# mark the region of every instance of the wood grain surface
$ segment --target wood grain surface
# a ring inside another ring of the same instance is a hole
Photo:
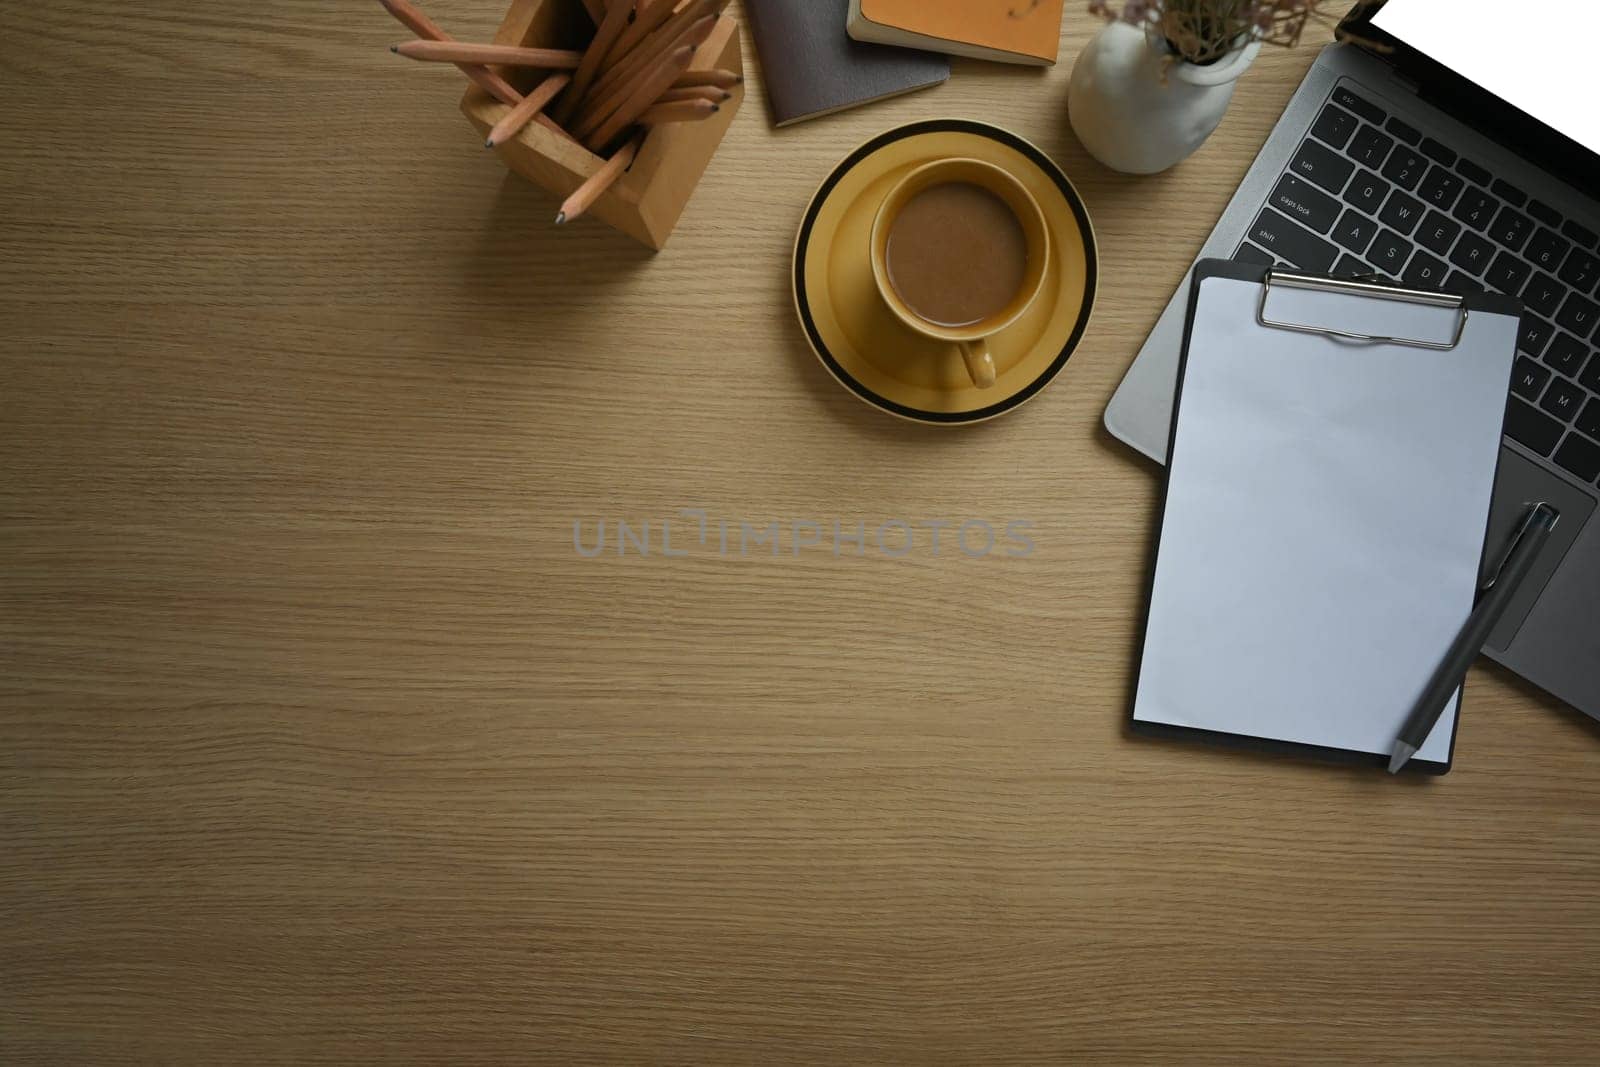
[[[506,173],[456,110],[461,77],[389,55],[404,33],[374,2],[6,3],[0,51],[0,849],[0,1062],[21,1063],[443,1062],[732,1064],[1406,1061],[1591,1062],[1600,1037],[1600,729],[1502,671],[1471,676],[1454,774],[1432,782],[1126,738],[1123,729],[1158,477],[1099,428],[1111,391],[1316,50],[1263,53],[1212,142],[1168,175],[1131,180],[1088,160],[1064,117],[1068,71],[1095,23],[1071,3],[1061,65],[1044,73],[959,61],[947,86],[776,133],[768,127],[759,80],[666,252],[654,256],[590,220],[555,230],[552,200]],[[788,257],[803,205],[831,166],[864,139],[902,122],[954,114],[1010,126],[1059,159],[1086,196],[1102,241],[1104,286],[1090,332],[1058,382],[1023,410],[976,429],[937,431],[890,420],[841,391],[809,352],[788,305]],[[1029,521],[1036,551],[1022,559],[932,551],[926,526],[904,560],[814,548],[725,558],[689,539],[680,507],[743,522]],[[685,558],[579,555],[572,525],[668,518]],[[461,40],[489,40],[503,10],[487,0],[428,0],[427,10]]]

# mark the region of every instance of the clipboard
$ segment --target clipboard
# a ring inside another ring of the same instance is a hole
[[[1380,281],[1321,277],[1255,264],[1208,260],[1197,263],[1190,295],[1158,534],[1149,579],[1129,724],[1135,734],[1189,739],[1383,768],[1401,725],[1471,611],[1481,572],[1521,309],[1514,298],[1405,289]],[[1407,770],[1436,776],[1451,769],[1460,703],[1459,690]]]

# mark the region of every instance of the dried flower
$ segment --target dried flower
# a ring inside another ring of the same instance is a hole
[[[1106,0],[1088,0],[1089,13],[1104,19],[1152,29],[1164,38],[1177,58],[1196,64],[1212,64],[1251,39],[1287,48],[1297,45],[1308,26],[1314,22],[1333,26],[1339,18],[1328,9],[1345,7],[1341,0],[1123,0],[1119,3]],[[1374,0],[1356,0],[1356,7],[1368,6]]]

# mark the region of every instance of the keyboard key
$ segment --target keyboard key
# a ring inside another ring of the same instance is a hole
[[[1600,477],[1600,445],[1578,435],[1569,435],[1554,456],[1556,463],[1570,471],[1586,482],[1593,482]]]
[[[1388,117],[1387,113],[1381,108],[1355,93],[1343,87],[1335,88],[1332,97],[1333,102],[1355,113],[1375,125],[1381,125]]]
[[[1570,331],[1581,340],[1587,338],[1594,329],[1600,309],[1595,303],[1575,293],[1568,297],[1556,316],[1557,324]]]
[[[1349,185],[1344,195],[1344,201],[1369,214],[1375,214],[1392,188],[1388,183],[1369,171],[1361,170]]]
[[[1357,277],[1371,275],[1377,273],[1372,266],[1348,254],[1342,254],[1330,273],[1342,276]]]
[[[1248,242],[1243,242],[1232,258],[1236,261],[1272,265],[1276,263],[1276,258],[1270,253]]]
[[[1368,254],[1368,259],[1383,273],[1398,277],[1413,249],[1412,245],[1401,237],[1388,230],[1382,230],[1370,248]]]
[[[1571,250],[1571,244],[1547,228],[1540,228],[1528,243],[1523,255],[1537,266],[1548,271],[1556,270]]]
[[[1519,356],[1516,361],[1512,377],[1512,391],[1530,400],[1537,400],[1552,377],[1551,371],[1528,358]]]
[[[1576,379],[1589,350],[1585,346],[1567,333],[1557,332],[1544,355],[1544,361],[1554,369],[1562,374]]]
[[[1594,287],[1596,277],[1600,275],[1600,259],[1594,254],[1582,249],[1574,249],[1558,272],[1558,276],[1580,292],[1587,294]]]
[[[1249,240],[1295,266],[1311,272],[1326,272],[1339,256],[1337,247],[1270,208],[1264,208],[1247,235]]]
[[[1415,189],[1428,167],[1427,159],[1417,152],[1403,146],[1396,146],[1381,171],[1384,176],[1396,184],[1409,191]]]
[[[1588,360],[1584,368],[1578,375],[1579,382],[1592,392],[1600,392],[1600,354]]]
[[[1443,287],[1448,268],[1445,263],[1425,252],[1419,252],[1412,257],[1401,278],[1407,285],[1422,289],[1439,289]]]
[[[1554,331],[1550,323],[1526,312],[1521,316],[1518,338],[1517,349],[1531,357],[1537,358],[1548,344]]]
[[[1345,151],[1346,155],[1366,167],[1376,169],[1385,161],[1394,145],[1394,140],[1373,127],[1363,126],[1356,134]]]
[[[1528,203],[1527,208],[1528,213],[1541,223],[1551,227],[1558,227],[1562,219],[1560,213],[1552,207],[1537,199],[1533,199]]]
[[[1446,254],[1461,231],[1461,226],[1437,210],[1430,210],[1417,233],[1417,239],[1423,246],[1440,255]]]
[[[1436,165],[1431,167],[1427,175],[1418,187],[1418,193],[1424,201],[1437,208],[1448,210],[1454,203],[1464,185],[1461,178],[1441,166]]]
[[[1464,295],[1478,294],[1484,291],[1482,286],[1473,278],[1459,270],[1452,270],[1444,282],[1444,287],[1447,291]]]
[[[1333,239],[1342,246],[1357,254],[1363,254],[1371,243],[1379,228],[1378,224],[1369,218],[1347,209],[1339,221],[1332,234]]]
[[[1482,276],[1491,261],[1493,247],[1489,242],[1469,232],[1463,235],[1450,256],[1451,262],[1463,270],[1476,276]]]
[[[1453,217],[1481,232],[1488,227],[1500,205],[1497,200],[1475,187],[1469,187],[1461,196],[1452,213]]]
[[[1525,401],[1514,396],[1509,398],[1506,412],[1505,429],[1506,435],[1542,456],[1549,456],[1562,437],[1563,427],[1561,423]]]
[[[1457,159],[1457,154],[1451,149],[1432,138],[1424,137],[1420,145],[1420,149],[1424,154],[1448,167],[1454,165]]]
[[[1600,439],[1600,397],[1589,400],[1577,419],[1575,425],[1577,429],[1593,438]]]
[[[1533,232],[1532,220],[1520,212],[1508,206],[1502,208],[1488,231],[1492,240],[1513,251],[1521,249]]]
[[[1312,127],[1311,133],[1319,139],[1335,148],[1343,149],[1359,125],[1355,116],[1332,104],[1328,104]]]
[[[1340,205],[1337,200],[1292,174],[1286,174],[1280,179],[1268,203],[1290,217],[1321,233],[1327,233],[1339,217]]]
[[[1550,317],[1555,314],[1568,290],[1565,286],[1543,272],[1535,272],[1522,291],[1522,299],[1528,308],[1542,316]]]
[[[1390,117],[1385,125],[1387,130],[1401,140],[1412,145],[1416,145],[1420,142],[1422,135],[1418,130],[1396,117]]]
[[[1406,194],[1397,190],[1391,194],[1379,215],[1380,220],[1403,235],[1409,235],[1421,219],[1424,209],[1422,203]]]
[[[1565,422],[1571,421],[1581,408],[1588,394],[1568,380],[1556,376],[1540,401],[1541,408]]]
[[[1561,227],[1563,234],[1584,247],[1592,249],[1600,238],[1595,232],[1572,220],[1567,220]]]
[[[1520,293],[1532,269],[1524,262],[1507,252],[1502,251],[1496,256],[1494,261],[1484,276],[1486,284],[1491,288],[1509,295]]]
[[[1470,181],[1480,186],[1487,187],[1492,182],[1492,177],[1489,171],[1470,160],[1463,158],[1456,163],[1456,170]]]
[[[1307,140],[1299,149],[1290,166],[1291,172],[1312,182],[1330,192],[1337,193],[1341,191],[1355,169],[1353,164],[1317,142]]]
[[[1527,194],[1517,187],[1502,179],[1496,178],[1491,185],[1492,191],[1506,201],[1519,207],[1527,202]]]

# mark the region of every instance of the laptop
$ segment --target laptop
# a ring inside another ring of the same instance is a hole
[[[1341,25],[1341,42],[1323,49],[1198,256],[1282,264],[1312,272],[1382,276],[1410,287],[1507,293],[1525,302],[1486,559],[1492,565],[1531,503],[1548,500],[1563,513],[1555,537],[1486,648],[1486,654],[1570,705],[1600,720],[1600,519],[1593,514],[1600,494],[1600,109],[1590,88],[1593,43],[1600,38],[1600,5],[1590,0],[1552,0],[1527,8],[1443,0],[1391,0],[1357,7]],[[1113,435],[1160,463],[1166,459],[1189,281],[1184,278],[1107,407],[1105,423]]]

